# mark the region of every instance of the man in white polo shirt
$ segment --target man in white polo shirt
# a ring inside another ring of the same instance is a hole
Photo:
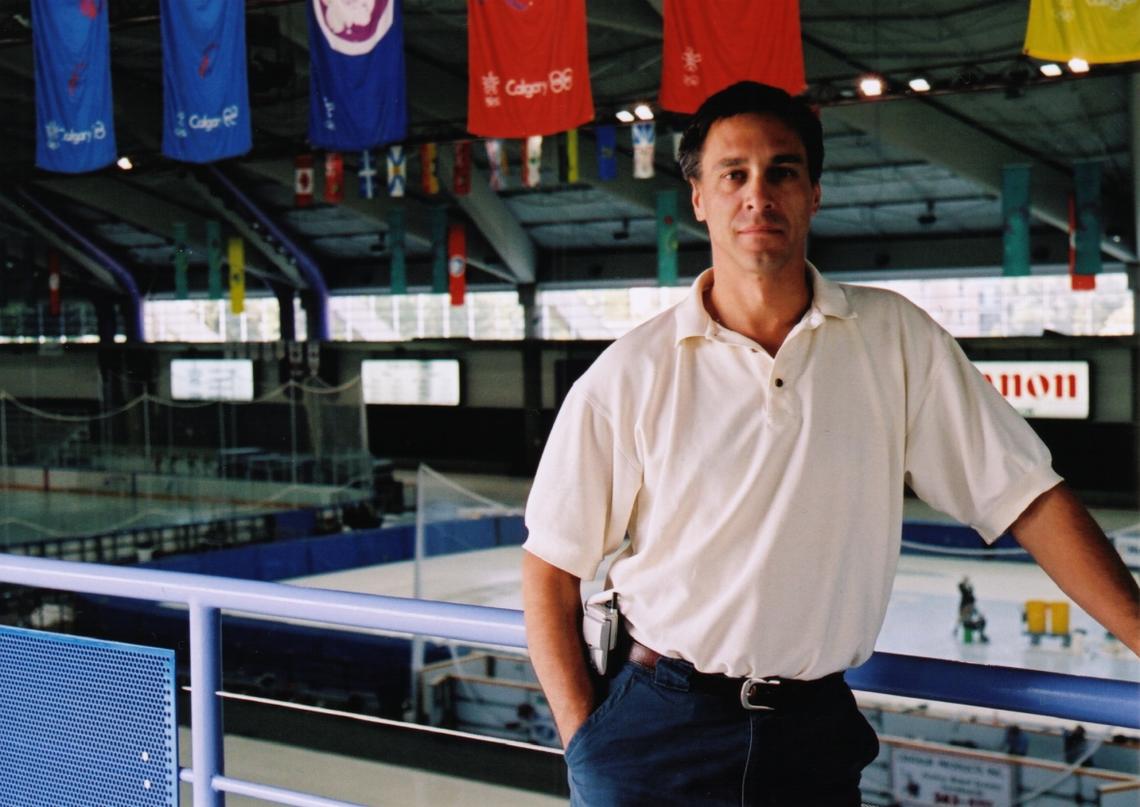
[[[954,340],[922,311],[892,292],[829,283],[806,259],[807,230],[820,203],[821,125],[805,104],[772,87],[742,82],[711,97],[695,115],[682,140],[680,160],[696,215],[709,229],[713,265],[698,278],[686,300],[615,341],[574,385],[563,404],[537,472],[526,514],[524,605],[531,656],[564,742],[575,805],[696,804],[858,805],[860,770],[877,755],[878,740],[856,707],[841,672],[869,658],[884,616],[899,553],[904,483],[933,506],[976,528],[990,542],[1009,528],[1065,591],[1135,651],[1140,651],[1140,599],[1135,582],[1098,528],[1053,471],[1046,447],[968,361]],[[592,676],[582,642],[580,586],[629,535],[629,544],[610,567],[607,583],[621,613],[622,633],[605,677]]]

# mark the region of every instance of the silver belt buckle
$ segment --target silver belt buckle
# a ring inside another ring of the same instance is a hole
[[[743,681],[740,694],[740,701],[743,708],[747,710],[758,711],[775,711],[775,707],[759,704],[753,704],[749,697],[755,692],[758,687],[765,686],[770,687],[779,686],[781,682],[777,679],[748,678]]]

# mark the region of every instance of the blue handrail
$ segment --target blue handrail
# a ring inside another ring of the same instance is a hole
[[[181,771],[180,778],[193,783],[194,807],[220,807],[225,792],[255,795],[284,804],[349,807],[346,803],[223,776],[220,702],[215,694],[220,687],[220,609],[271,616],[431,636],[478,644],[526,647],[522,613],[515,610],[305,588],[277,583],[238,580],[175,572],[0,554],[0,583],[4,583],[188,605],[191,637],[191,723],[194,769]],[[1046,715],[1067,719],[1140,729],[1140,709],[1125,707],[1140,703],[1140,683],[940,660],[877,652],[865,665],[846,673],[849,684],[859,690]]]

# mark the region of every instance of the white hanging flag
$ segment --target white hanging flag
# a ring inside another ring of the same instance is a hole
[[[527,137],[525,143],[526,158],[524,166],[524,186],[533,188],[539,186],[540,180],[542,153],[542,143],[543,139],[541,135]]]
[[[648,179],[654,177],[655,131],[655,123],[651,121],[633,124],[631,130],[634,155],[634,169],[633,174],[635,179]]]
[[[488,165],[489,185],[492,190],[502,190],[505,186],[507,168],[505,158],[506,153],[502,146],[502,141],[498,139],[488,139],[485,144]]]

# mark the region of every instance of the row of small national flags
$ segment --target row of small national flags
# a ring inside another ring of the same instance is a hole
[[[378,186],[383,180],[389,197],[403,197],[407,190],[409,147],[392,144],[385,151],[386,172],[382,178],[372,150],[361,151],[358,167],[359,198],[372,199],[378,195]],[[630,126],[633,157],[633,178],[650,180],[655,174],[656,127],[652,121]],[[597,177],[600,181],[617,179],[617,129],[613,126],[599,126],[594,129],[597,151]],[[558,167],[558,182],[573,183],[580,182],[579,131],[572,129],[557,137]],[[507,188],[510,171],[507,142],[501,139],[482,140],[488,167],[487,185],[494,191]],[[474,142],[465,140],[451,144],[453,151],[451,189],[454,196],[465,196],[471,191]],[[528,188],[540,186],[544,139],[541,135],[522,139],[519,160],[521,185]],[[440,163],[440,146],[433,142],[418,146],[420,184],[423,194],[435,195],[441,192]],[[329,151],[324,156],[324,201],[334,203],[343,201],[345,193],[345,162],[341,152]],[[315,170],[313,153],[304,153],[295,157],[295,206],[302,207],[312,204],[315,197]],[[674,156],[679,146],[680,133],[673,133]]]

